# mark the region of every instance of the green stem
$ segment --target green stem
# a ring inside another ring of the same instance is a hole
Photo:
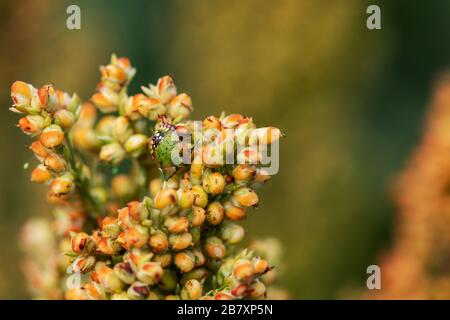
[[[65,148],[67,157],[71,168],[74,173],[75,179],[75,184],[82,201],[86,207],[90,209],[89,211],[94,219],[101,214],[100,210],[96,202],[90,193],[90,184],[88,180],[82,176],[81,169],[77,164],[75,159],[74,150],[69,136],[68,138],[67,136]]]
[[[147,195],[147,191],[149,182],[149,167],[147,163],[146,164],[146,159],[140,158],[134,160],[135,168],[136,179],[139,185],[139,199],[141,199]]]

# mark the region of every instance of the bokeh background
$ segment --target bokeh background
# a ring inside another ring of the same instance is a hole
[[[420,137],[422,120],[434,79],[450,65],[450,1],[344,1],[290,0],[270,1],[252,0],[208,1],[204,0],[150,1],[82,1],[2,0],[0,7],[0,151],[0,298],[28,298],[18,266],[20,255],[17,239],[21,224],[31,215],[47,215],[48,209],[44,200],[44,189],[28,182],[29,173],[22,166],[33,157],[25,147],[29,141],[14,125],[18,118],[8,111],[10,83],[18,79],[38,85],[50,83],[88,99],[99,79],[98,65],[108,63],[111,52],[129,57],[138,70],[130,91],[137,92],[141,84],[154,83],[161,75],[172,74],[179,89],[192,95],[195,109],[194,119],[224,111],[252,115],[259,126],[271,125],[281,128],[288,137],[281,142],[281,166],[279,174],[261,191],[261,205],[248,221],[250,238],[274,236],[283,242],[285,268],[282,283],[297,299],[340,298],[365,286],[367,266],[376,262],[380,252],[390,246],[395,210],[389,199],[389,184],[403,165]],[[81,30],[66,30],[66,7],[74,3],[81,7]],[[379,4],[382,15],[382,30],[368,30],[366,9],[369,4]]]

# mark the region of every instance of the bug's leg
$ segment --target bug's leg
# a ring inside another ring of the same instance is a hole
[[[176,167],[174,166],[170,168],[172,172],[168,172],[167,170],[164,174],[163,172],[163,177],[167,177],[163,179],[165,180],[163,181],[168,181],[169,179],[183,171],[186,168],[184,167]],[[162,171],[164,172],[164,170]]]

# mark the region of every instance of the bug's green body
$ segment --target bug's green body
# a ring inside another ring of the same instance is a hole
[[[179,144],[180,142],[174,126],[170,124],[163,123],[159,129],[155,131],[150,143],[151,149],[151,153],[153,158],[158,164],[163,171],[163,175],[170,175],[177,171],[181,166],[173,163],[172,154],[174,150]]]

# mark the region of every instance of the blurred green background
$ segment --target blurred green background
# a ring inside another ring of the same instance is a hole
[[[44,200],[44,188],[30,183],[22,165],[33,157],[24,146],[30,142],[15,126],[17,116],[8,111],[10,83],[18,79],[38,85],[51,82],[65,90],[89,99],[99,78],[98,66],[108,62],[111,53],[130,57],[138,71],[130,91],[136,93],[141,84],[154,83],[161,75],[172,74],[180,91],[189,93],[193,98],[195,110],[193,117],[198,119],[211,114],[219,115],[222,110],[253,116],[257,124],[279,126],[288,137],[281,142],[281,170],[260,193],[261,207],[251,214],[248,222],[250,238],[270,236],[278,237],[284,244],[286,269],[281,283],[291,292],[293,298],[344,298],[350,289],[365,286],[366,266],[375,263],[381,249],[388,247],[395,210],[389,202],[388,189],[390,181],[401,168],[419,137],[421,124],[433,79],[447,68],[450,60],[450,1],[344,1],[290,0],[270,1],[254,0],[208,1],[204,0],[174,1],[30,1],[0,1],[0,121],[2,158],[0,164],[0,298],[27,298],[18,264],[20,256],[17,243],[19,227],[29,215],[45,215],[48,210]],[[382,30],[366,29],[366,8],[370,3],[381,6]],[[81,8],[81,30],[66,30],[66,7],[77,3]]]

